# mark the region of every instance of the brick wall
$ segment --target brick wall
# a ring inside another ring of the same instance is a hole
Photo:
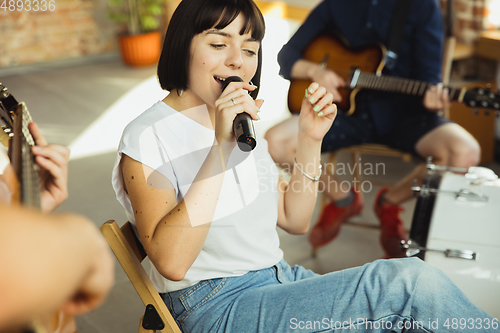
[[[0,5],[6,1],[7,11],[0,7],[0,31],[2,38],[0,57],[0,68],[92,55],[101,54],[116,50],[115,33],[115,26],[106,17],[107,9],[106,0],[53,0],[55,11],[37,11],[17,10],[9,11],[9,1],[17,2],[17,0],[0,0]],[[488,13],[485,6],[496,0],[454,0],[453,17],[454,33],[459,43],[472,44],[477,38],[479,31],[490,27],[485,18]],[[445,13],[448,0],[439,0]],[[179,1],[171,1],[172,8],[175,4]],[[36,0],[24,0],[33,2]]]
[[[485,18],[487,14],[486,6],[492,1],[490,0],[453,0],[453,11],[452,15],[453,33],[457,40],[457,42],[468,44],[474,43],[477,39],[480,31],[492,27],[487,27],[487,21]],[[444,14],[447,15],[447,6],[448,0],[440,0],[442,9]]]
[[[28,11],[25,6],[22,10],[13,5],[15,1],[6,0],[7,11],[0,7],[0,30],[2,37],[0,57],[0,67],[9,67],[34,63],[44,62],[105,53],[115,50],[114,25],[106,17],[106,2],[97,0],[52,0],[53,11],[49,11],[48,5],[45,11],[34,11],[34,0],[30,0],[32,10]],[[39,9],[42,9],[41,0],[39,0]],[[9,5],[14,9],[10,12]],[[29,0],[22,0],[26,4]],[[1,5],[4,0],[0,0]]]

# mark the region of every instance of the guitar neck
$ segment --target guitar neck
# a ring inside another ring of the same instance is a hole
[[[13,143],[11,153],[11,161],[19,183],[19,192],[17,195],[19,200],[23,205],[39,209],[41,208],[40,182],[39,171],[39,167],[32,153],[31,147],[34,146],[34,141],[28,129],[28,125],[31,121],[31,117],[24,103],[19,103],[14,112],[14,130]]]
[[[303,52],[303,59],[318,64],[326,64],[326,68],[339,73],[347,73],[344,79],[347,84],[338,91],[342,99],[336,103],[339,109],[350,115],[356,112],[356,95],[360,90],[367,89],[417,96],[423,96],[431,85],[431,83],[403,78],[380,75],[384,64],[385,48],[379,45],[375,45],[358,48],[353,48],[342,38],[325,34],[315,37]],[[472,89],[447,87],[450,100],[462,103],[469,107],[500,110],[500,95],[489,87],[485,89],[479,88]],[[299,113],[301,109],[303,92],[312,82],[307,79],[293,79],[288,92],[288,107],[292,113]]]
[[[359,72],[355,71],[350,84],[350,89],[359,88],[390,92],[418,96],[423,96],[428,88],[433,85],[432,83],[389,76],[378,75],[376,74]],[[462,102],[463,97],[466,90],[463,88],[446,87],[449,89],[449,94],[450,100]]]

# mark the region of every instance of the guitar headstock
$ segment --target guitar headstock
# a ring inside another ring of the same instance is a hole
[[[31,148],[35,144],[28,126],[32,121],[31,116],[24,102],[18,102],[9,92],[5,86],[0,83],[0,124],[4,135],[1,141],[6,141],[9,148],[8,154],[13,168],[19,184],[19,190],[14,190],[13,201],[18,202],[31,207],[40,208],[41,203],[40,198],[40,190],[39,167],[36,162],[33,154]]]
[[[13,113],[19,104],[15,98],[11,95],[6,87],[0,82],[0,125],[2,129],[0,132],[0,138],[2,143],[6,146],[8,145],[9,138],[13,136],[14,126],[14,115]]]
[[[465,93],[463,99],[463,103],[470,107],[477,108],[500,110],[500,93],[492,91],[490,86],[484,88],[480,88],[468,89]]]

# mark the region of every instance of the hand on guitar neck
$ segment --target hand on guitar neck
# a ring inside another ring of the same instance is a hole
[[[41,195],[41,206],[43,212],[49,212],[53,210],[66,200],[68,196],[67,184],[68,174],[68,164],[70,152],[68,148],[64,146],[52,144],[48,144],[35,123],[29,123],[29,129],[34,139],[36,145],[32,147],[32,151],[37,163],[40,167]]]
[[[442,110],[449,108],[450,104],[449,89],[445,87],[441,82],[439,84],[431,86],[425,93],[423,100],[424,107],[426,107],[430,111],[436,112]]]
[[[46,140],[35,123],[30,123],[28,127],[36,145],[31,149],[40,168],[40,177],[41,207],[42,211],[47,213],[52,211],[68,198],[67,185],[68,173],[69,149],[60,145],[48,144]],[[2,180],[7,186],[11,193],[14,191],[15,183],[15,174],[10,163],[3,172]],[[7,198],[0,198],[0,202],[11,201]],[[6,192],[0,195],[6,196]]]

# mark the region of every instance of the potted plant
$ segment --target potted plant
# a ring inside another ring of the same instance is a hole
[[[157,62],[161,51],[161,35],[158,30],[160,26],[160,18],[164,11],[164,2],[167,0],[108,0],[108,4],[110,11],[108,17],[114,21],[123,24],[123,32],[118,35],[118,41],[122,59],[127,64],[133,66],[144,66],[151,65]]]

